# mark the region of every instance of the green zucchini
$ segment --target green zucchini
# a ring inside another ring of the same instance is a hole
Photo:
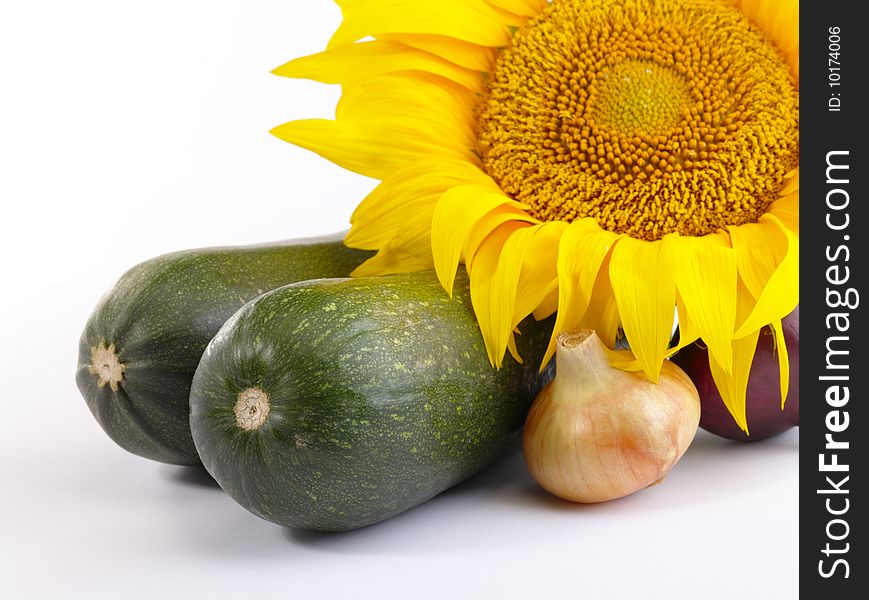
[[[507,450],[517,439],[532,400],[549,376],[538,371],[553,323],[526,321],[517,340],[524,365],[508,357],[498,371],[490,365],[470,302],[467,279],[461,275],[451,300],[431,272],[376,278],[320,280],[289,285],[260,296],[229,319],[205,351],[191,387],[191,431],[205,467],[229,495],[254,514],[281,525],[317,530],[348,530],[372,524],[412,508],[477,472]]]
[[[81,337],[76,382],[94,417],[115,443],[135,454],[166,463],[189,465],[201,464],[189,430],[189,388],[202,352],[224,321],[245,303],[260,294],[287,283],[321,277],[346,276],[371,253],[348,249],[342,243],[343,233],[331,236],[252,246],[197,249],[168,254],[137,265],[122,276],[113,289],[104,296],[89,319]]]

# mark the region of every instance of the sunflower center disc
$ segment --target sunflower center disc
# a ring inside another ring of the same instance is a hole
[[[488,174],[512,197],[529,205],[531,214],[544,221],[592,217],[606,230],[654,241],[671,232],[696,236],[758,220],[781,191],[787,174],[798,166],[799,104],[795,81],[778,50],[740,11],[719,0],[556,0],[515,34],[512,44],[501,52],[478,110],[477,150]]]
[[[589,98],[588,111],[594,124],[627,137],[644,134],[663,135],[678,125],[682,111],[690,106],[690,96],[685,81],[671,70],[651,62],[627,61],[616,65],[612,69],[601,72],[596,93]]]

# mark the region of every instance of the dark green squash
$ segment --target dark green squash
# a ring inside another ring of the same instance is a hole
[[[537,372],[553,323],[525,321],[518,342],[524,365],[508,356],[499,371],[491,367],[469,299],[467,278],[460,276],[451,300],[431,272],[378,278],[322,280],[298,283],[274,290],[246,305],[224,325],[204,353],[191,389],[191,430],[206,469],[233,498],[256,515],[282,525],[318,530],[347,530],[375,523],[419,504],[479,471],[499,456],[516,441],[533,398],[550,375]]]
[[[139,264],[123,275],[111,291],[102,298],[86,325],[80,343],[76,382],[93,415],[112,440],[134,454],[167,463],[193,465],[200,463],[189,429],[189,388],[202,351],[227,318],[248,301],[262,293],[288,283],[322,277],[346,276],[371,253],[348,249],[342,243],[343,233],[331,236],[252,246],[197,249],[168,254]]]

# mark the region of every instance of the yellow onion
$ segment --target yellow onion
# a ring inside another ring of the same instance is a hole
[[[534,479],[548,491],[567,500],[586,503],[602,502],[625,496],[662,480],[683,454],[695,436],[700,418],[700,400],[696,389],[688,376],[672,362],[665,361],[657,384],[640,374],[622,371],[610,365],[604,345],[592,330],[561,333],[557,340],[555,379],[539,393],[526,420],[523,443],[526,462]]]

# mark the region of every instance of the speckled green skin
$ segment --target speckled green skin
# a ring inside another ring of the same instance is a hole
[[[332,236],[254,246],[198,249],[169,254],[144,262],[129,270],[101,300],[86,325],[80,343],[76,382],[92,413],[109,436],[122,447],[135,454],[166,463],[192,465],[201,464],[189,430],[189,389],[198,362],[207,344],[227,319],[246,302],[264,292],[288,283],[320,277],[346,276],[371,253],[344,248],[341,233]],[[89,372],[92,346],[113,344],[126,372],[118,390],[113,392],[108,385],[99,389],[97,377]]]
[[[375,523],[414,507],[479,471],[515,442],[534,396],[550,375],[537,372],[553,323],[525,322],[517,342],[526,364],[520,365],[508,356],[501,370],[491,368],[470,303],[467,280],[461,276],[451,301],[431,272],[380,278],[323,280],[289,285],[271,292],[246,305],[227,322],[207,348],[195,376],[191,392],[191,430],[206,469],[234,499],[260,517],[285,526],[332,531],[348,530]],[[244,430],[237,425],[234,409],[239,393],[254,386],[269,394],[270,414],[258,430]]]

